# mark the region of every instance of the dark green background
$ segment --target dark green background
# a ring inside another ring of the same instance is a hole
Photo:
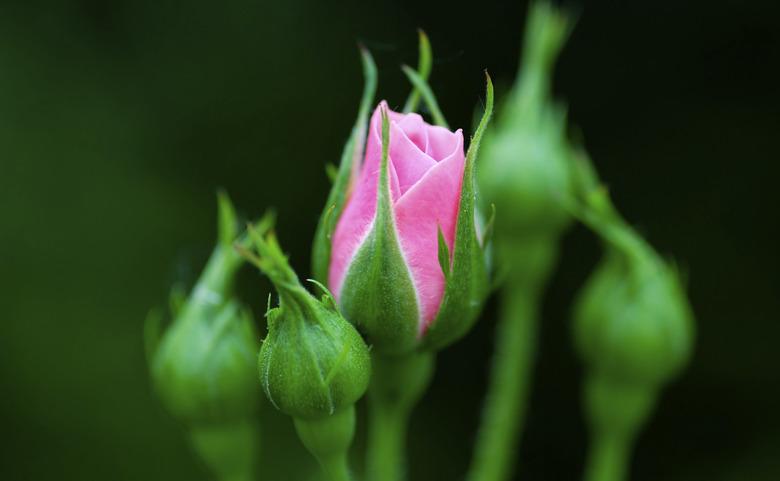
[[[215,188],[226,186],[243,213],[254,217],[273,204],[279,212],[279,236],[300,274],[307,272],[310,239],[328,187],[323,164],[336,161],[355,115],[361,84],[357,39],[373,50],[380,67],[380,96],[398,107],[409,90],[397,65],[416,62],[416,27],[428,30],[436,55],[432,84],[451,125],[469,127],[473,109],[483,96],[483,68],[504,86],[514,76],[525,3],[485,1],[473,5],[302,1],[9,1],[0,2],[0,374],[0,479],[197,480],[208,478],[189,451],[177,425],[165,415],[148,389],[140,327],[149,307],[163,303],[173,280],[193,281],[215,237]],[[557,70],[556,91],[564,99],[619,207],[663,253],[673,256],[690,274],[690,293],[698,319],[698,345],[692,367],[665,394],[653,422],[640,439],[632,471],[633,480],[775,480],[780,476],[780,401],[778,363],[778,207],[777,161],[780,32],[777,7],[753,2],[638,2],[629,0],[580,5],[581,19]],[[572,296],[598,257],[598,245],[579,227],[567,237],[561,267],[547,298],[536,380],[517,479],[569,480],[578,478],[587,442],[578,404],[579,366],[570,349],[568,312]],[[413,480],[457,480],[466,467],[490,354],[493,319],[489,312],[470,336],[442,354],[433,387],[414,417],[411,435]],[[262,469],[271,480],[302,480],[312,464],[294,437],[287,419],[266,408]],[[269,286],[247,268],[241,291],[261,313]]]

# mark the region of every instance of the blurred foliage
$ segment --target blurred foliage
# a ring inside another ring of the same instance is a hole
[[[328,187],[323,165],[337,160],[356,113],[361,84],[357,39],[373,50],[380,69],[379,83],[391,106],[400,108],[409,90],[398,64],[416,62],[417,27],[425,28],[437,53],[430,82],[451,125],[467,126],[484,88],[482,69],[487,68],[498,84],[508,85],[514,73],[526,4],[489,0],[475,6],[411,2],[225,2],[4,0],[0,5],[0,337],[0,419],[5,446],[0,452],[0,479],[206,480],[207,474],[190,453],[180,429],[159,406],[151,393],[144,360],[141,326],[148,307],[162,303],[173,281],[193,282],[213,243],[214,190],[226,186],[242,214],[252,218],[274,204],[279,214],[278,232],[296,270],[307,273],[310,242]],[[770,59],[780,48],[777,3],[635,2],[587,4],[557,70],[556,93],[568,100],[570,118],[585,132],[586,145],[619,207],[663,254],[670,253],[690,274],[689,287],[700,330],[693,366],[663,397],[653,423],[639,441],[632,479],[769,480],[780,476],[774,456],[780,444],[777,338],[780,334],[778,286],[776,154],[779,69]],[[566,238],[562,266],[546,302],[537,379],[520,457],[518,479],[577,479],[584,458],[585,436],[578,400],[580,373],[568,340],[571,298],[598,258],[597,242],[580,228]],[[469,337],[441,353],[433,386],[412,420],[411,461],[413,479],[454,480],[465,471],[485,380],[493,322],[490,310]],[[272,480],[302,480],[313,467],[284,415],[265,409],[260,468]],[[260,316],[270,287],[247,268],[242,273],[241,294]]]

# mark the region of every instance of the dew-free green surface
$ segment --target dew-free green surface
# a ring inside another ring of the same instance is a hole
[[[497,103],[514,72],[525,5],[495,1],[465,6],[438,6],[416,2],[262,2],[35,1],[7,0],[0,4],[0,437],[0,479],[206,480],[208,476],[191,455],[182,434],[151,395],[143,352],[142,323],[149,307],[164,304],[172,281],[193,282],[214,244],[215,190],[225,186],[242,215],[255,218],[270,204],[277,206],[279,238],[301,276],[308,271],[311,238],[329,188],[323,165],[337,161],[356,116],[362,85],[357,39],[373,51],[379,70],[379,91],[394,109],[402,107],[409,85],[397,65],[417,63],[417,27],[426,28],[435,56],[430,82],[449,124],[470,132],[473,111],[484,99],[484,67],[495,81]],[[568,101],[571,120],[582,128],[586,146],[620,210],[663,254],[671,254],[687,273],[699,330],[692,366],[662,399],[653,423],[639,440],[632,480],[774,480],[780,475],[774,456],[780,444],[778,357],[779,322],[777,231],[778,70],[771,56],[779,50],[778,6],[727,2],[671,4],[645,1],[587,5],[557,68],[556,92]],[[599,257],[597,242],[580,227],[567,236],[558,273],[546,301],[536,379],[517,476],[537,480],[576,479],[585,456],[585,435],[579,411],[579,368],[570,344],[569,311],[572,296]],[[412,479],[449,480],[462,476],[468,461],[488,361],[492,330],[492,304],[469,337],[440,353],[433,385],[411,421]],[[262,466],[269,480],[308,480],[315,467],[296,438],[291,421],[265,406]],[[239,290],[260,319],[270,286],[248,267],[243,270]]]

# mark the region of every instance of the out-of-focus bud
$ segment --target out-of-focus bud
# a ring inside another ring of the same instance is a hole
[[[256,378],[256,358],[259,337],[255,329],[250,311],[236,299],[233,289],[236,274],[243,261],[232,247],[238,233],[235,212],[226,194],[220,192],[218,197],[219,215],[219,241],[198,281],[188,298],[175,288],[171,295],[172,324],[161,333],[161,316],[150,315],[145,328],[148,361],[154,386],[166,408],[189,429],[193,446],[212,470],[222,479],[250,479],[256,446],[254,422],[260,396]]]
[[[604,187],[600,185],[591,164],[583,151],[579,151],[577,165],[580,206],[575,208],[579,218],[601,237],[605,250],[604,256],[579,295],[575,307],[575,340],[579,351],[590,369],[621,381],[659,385],[671,378],[687,363],[692,348],[694,327],[693,315],[678,272],[674,266],[665,261],[622,219],[614,208]]]
[[[332,480],[348,479],[347,453],[353,439],[355,422],[354,405],[365,393],[370,379],[371,363],[367,346],[355,328],[343,318],[329,292],[322,286],[324,293],[321,299],[315,298],[301,285],[296,274],[289,265],[273,234],[263,235],[250,226],[249,235],[255,252],[240,248],[243,255],[259,268],[272,281],[279,295],[279,306],[275,308],[267,310],[268,335],[263,342],[259,358],[260,381],[269,400],[278,409],[294,418],[296,429],[304,445],[318,460]]]
[[[629,237],[625,245],[608,245],[603,259],[584,287],[575,308],[575,338],[580,353],[591,368],[616,379],[656,385],[667,381],[687,363],[692,345],[693,317],[676,269],[661,259],[637,238]]]
[[[150,349],[150,366],[155,387],[168,409],[180,420],[188,423],[203,422],[220,422],[245,418],[255,411],[258,399],[254,367],[259,337],[256,333],[250,312],[234,297],[233,288],[236,273],[243,260],[233,249],[237,228],[234,210],[227,196],[219,193],[219,242],[212,254],[204,271],[187,299],[183,299],[175,309],[173,322],[163,334],[157,346]]]
[[[333,186],[344,204],[327,207],[324,216],[334,215],[331,249],[315,250],[315,256],[328,254],[327,282],[346,318],[361,328],[370,343],[380,352],[397,354],[410,352],[418,347],[441,348],[465,334],[476,319],[487,292],[488,280],[485,252],[478,236],[475,219],[474,163],[479,142],[492,108],[492,87],[488,85],[489,106],[469,149],[469,155],[464,155],[462,132],[428,124],[417,114],[392,112],[383,101],[375,110],[369,125],[365,150],[357,149],[347,164],[342,163],[339,176],[348,179]],[[318,233],[317,239],[332,237]],[[320,228],[327,228],[328,221],[323,221]],[[315,273],[320,261],[315,257]]]
[[[495,236],[498,262],[510,269],[522,263],[524,269],[534,268],[530,264],[538,263],[539,275],[543,275],[553,260],[545,262],[563,229],[570,224],[571,216],[562,206],[561,198],[570,194],[571,185],[569,160],[566,148],[566,113],[563,107],[552,102],[551,95],[551,81],[553,65],[570,32],[572,23],[567,15],[547,2],[533,2],[530,9],[523,46],[523,54],[516,82],[499,109],[496,127],[486,134],[477,176],[483,200],[496,204]]]
[[[663,386],[681,371],[691,356],[694,337],[694,322],[693,315],[678,272],[674,266],[663,259],[622,219],[614,208],[605,189],[600,185],[584,152],[578,152],[578,205],[573,208],[578,217],[601,237],[605,251],[604,256],[578,296],[574,311],[574,341],[586,369],[584,403],[593,438],[586,479],[605,479],[605,472],[613,473],[609,479],[621,479],[625,470],[632,441],[649,416]]]

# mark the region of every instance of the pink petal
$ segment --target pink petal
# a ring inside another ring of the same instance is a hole
[[[446,128],[438,126],[428,126],[428,145],[426,152],[432,159],[444,159],[453,154],[455,148],[463,148],[462,143],[458,145],[457,132],[451,132]]]
[[[398,123],[393,122],[391,126],[390,143],[390,157],[393,165],[397,173],[401,195],[406,192],[423,177],[427,171],[431,169],[436,163],[431,157],[426,154],[408,137],[406,132],[402,129]],[[414,132],[412,133],[420,138],[420,132]]]
[[[405,134],[422,152],[426,152],[428,147],[428,130],[429,126],[419,114],[411,113],[404,116],[397,124]]]
[[[436,164],[413,186],[399,199],[394,208],[396,224],[403,253],[410,269],[417,292],[421,311],[421,334],[434,319],[439,309],[444,290],[444,278],[438,259],[438,236],[437,229],[440,225],[451,254],[453,249],[462,181],[465,164],[462,130],[452,133],[455,143],[450,145],[450,155]]]

